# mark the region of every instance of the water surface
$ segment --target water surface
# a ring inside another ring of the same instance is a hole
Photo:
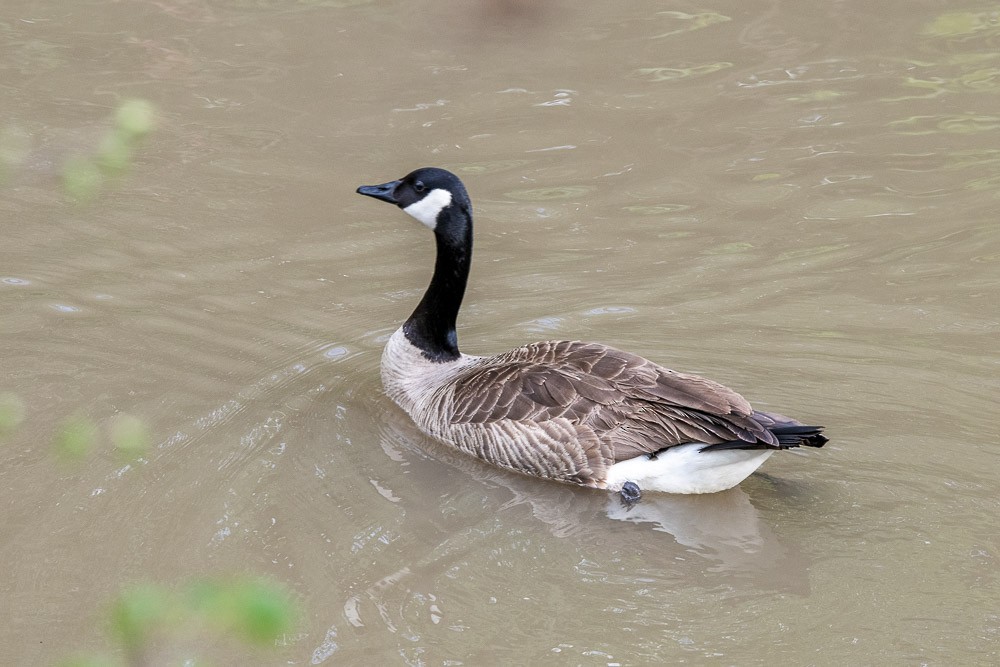
[[[1000,206],[1000,22],[995,6],[933,2],[742,3],[593,5],[486,2],[82,0],[43,3],[7,0],[0,14],[0,130],[29,140],[0,189],[4,239],[0,257],[0,388],[24,402],[26,419],[0,453],[5,663],[46,664],[77,650],[106,650],[103,604],[126,582],[152,580],[172,585],[206,573],[264,574],[289,585],[303,611],[295,632],[255,658],[262,664],[649,664],[996,664],[1000,631],[998,445]],[[827,426],[832,442],[822,450],[776,456],[737,490],[705,497],[649,496],[629,514],[603,493],[549,484],[494,470],[428,441],[381,393],[377,372],[381,345],[415,304],[429,276],[433,249],[427,232],[397,211],[352,194],[358,184],[388,181],[424,164],[451,168],[465,179],[476,205],[477,253],[459,335],[464,351],[485,354],[539,338],[591,338],[724,382],[755,404]],[[118,103],[136,96],[156,104],[160,122],[126,177],[85,206],[69,201],[57,182],[62,163],[97,146]],[[62,419],[82,413],[107,430],[121,412],[144,418],[154,443],[144,460],[125,466],[104,448],[73,467],[57,462],[50,447]],[[164,638],[163,657],[206,656],[237,665],[236,647],[204,638]]]

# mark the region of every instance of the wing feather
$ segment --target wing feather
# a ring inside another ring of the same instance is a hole
[[[705,378],[669,370],[634,354],[592,343],[557,341],[530,344],[473,365],[454,382],[453,424],[489,424],[503,422],[512,427],[534,428],[554,420],[564,420],[573,433],[590,470],[603,469],[612,463],[687,442],[721,443],[736,440],[777,446],[776,437],[760,422],[754,419],[751,405],[735,391]]]

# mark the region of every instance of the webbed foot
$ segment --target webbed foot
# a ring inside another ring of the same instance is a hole
[[[638,485],[631,481],[627,481],[623,485],[620,491],[620,496],[623,504],[626,508],[630,508],[636,504],[640,499],[642,494]]]

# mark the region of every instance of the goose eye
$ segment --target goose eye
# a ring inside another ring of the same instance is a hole
[[[416,181],[414,184],[414,188],[416,192],[420,193],[424,192],[426,188],[422,181]]]

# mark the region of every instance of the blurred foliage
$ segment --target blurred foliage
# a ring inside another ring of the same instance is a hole
[[[272,644],[283,635],[290,631],[296,614],[289,593],[274,582],[262,579],[244,579],[233,581],[206,580],[194,583],[188,587],[186,595],[186,611],[200,614],[203,619],[221,630],[232,632],[242,639],[260,645]]]
[[[95,422],[84,415],[77,413],[64,419],[58,426],[52,442],[52,448],[57,458],[64,462],[73,463],[79,462],[94,450],[98,442],[99,429]],[[109,434],[111,443],[118,456],[125,462],[134,462],[143,458],[150,448],[150,437],[148,429],[144,421],[132,415],[121,413],[111,420]],[[25,412],[23,403],[17,395],[8,392],[0,394],[0,438],[11,437],[24,420]]]
[[[72,157],[66,160],[61,169],[62,184],[66,194],[79,201],[89,201],[96,197],[108,181],[123,175],[132,164],[135,152],[142,142],[155,128],[156,111],[151,103],[141,99],[129,99],[122,102],[115,111],[112,125],[104,134],[92,154]],[[22,165],[31,153],[31,136],[20,127],[8,126],[0,129],[0,184],[8,179],[11,173]]]
[[[110,628],[114,637],[123,647],[131,663],[144,664],[146,650],[157,630],[166,626],[170,620],[176,605],[172,602],[170,594],[165,588],[152,584],[137,584],[123,590],[113,602],[109,611]]]
[[[78,462],[94,451],[98,442],[99,428],[92,420],[82,414],[74,414],[61,422],[53,440],[53,449],[57,457],[64,462],[73,463]],[[150,446],[150,438],[147,426],[140,418],[126,414],[120,414],[112,419],[109,433],[111,444],[119,457],[126,462],[134,462],[145,456]],[[0,400],[0,433],[3,433],[3,408]]]
[[[243,578],[235,579],[200,579],[180,585],[179,591],[154,583],[139,583],[125,587],[111,603],[106,616],[116,654],[124,654],[124,661],[105,655],[80,654],[60,662],[66,667],[85,667],[159,664],[168,658],[157,654],[157,642],[185,641],[211,633],[227,633],[255,645],[271,645],[292,628],[297,614],[290,593],[277,583],[265,579]],[[136,149],[155,127],[155,110],[149,102],[137,99],[124,101],[116,110],[113,126],[104,134],[93,155],[70,158],[62,167],[62,182],[67,195],[85,202],[97,196],[108,181],[124,174],[132,163]],[[77,463],[95,450],[101,432],[96,423],[86,415],[75,414],[60,422],[51,444],[58,460]],[[149,450],[151,440],[146,422],[132,415],[119,414],[109,423],[108,436],[117,455],[128,463],[142,459]],[[0,130],[0,183],[28,157],[31,147],[30,136],[18,128],[10,127]],[[0,398],[0,439],[12,435],[24,420],[24,403],[13,393],[1,393]],[[195,657],[188,657],[182,664],[202,664]]]
[[[135,461],[146,455],[150,445],[150,438],[148,430],[144,422],[137,417],[126,414],[120,414],[115,417],[111,426],[111,440],[119,456],[124,460],[130,462]]]
[[[54,450],[58,458],[67,462],[76,462],[81,460],[93,450],[97,435],[97,427],[90,419],[82,415],[77,414],[65,419],[60,425],[53,442]]]
[[[155,109],[149,101],[132,98],[121,103],[116,111],[113,127],[102,138],[94,155],[86,157],[77,157],[67,161],[63,169],[63,185],[67,193],[79,201],[88,201],[97,196],[107,180],[122,176],[131,165],[135,151],[141,142],[155,127]]]
[[[291,630],[298,614],[289,591],[269,579],[244,577],[232,579],[209,578],[192,580],[174,589],[155,583],[138,583],[125,587],[111,603],[107,613],[109,631],[116,653],[124,654],[124,662],[105,655],[82,654],[62,660],[62,667],[90,667],[116,665],[137,666],[170,662],[157,650],[169,650],[171,659],[177,651],[174,644],[183,647],[200,637],[229,634],[242,641],[259,646],[272,645]],[[100,431],[93,420],[81,414],[75,414],[62,421],[54,437],[53,447],[59,460],[77,463],[94,450]],[[134,462],[146,454],[150,443],[149,431],[144,421],[132,415],[119,414],[111,422],[109,430],[110,440],[119,456]],[[0,393],[0,438],[13,434],[24,419],[24,403],[13,393]],[[189,656],[183,663],[189,665],[202,664],[199,660]],[[157,649],[164,644],[170,649]]]
[[[134,584],[123,589],[108,608],[109,633],[114,643],[125,655],[124,663],[107,656],[81,655],[62,661],[62,667],[81,667],[123,665],[131,666],[171,663],[179,647],[172,644],[190,643],[200,637],[212,639],[219,634],[231,634],[237,639],[261,646],[272,645],[292,629],[297,613],[290,593],[283,587],[267,579],[253,578],[195,580],[174,590],[165,586],[149,583]],[[182,664],[203,664],[195,656],[187,656]]]

